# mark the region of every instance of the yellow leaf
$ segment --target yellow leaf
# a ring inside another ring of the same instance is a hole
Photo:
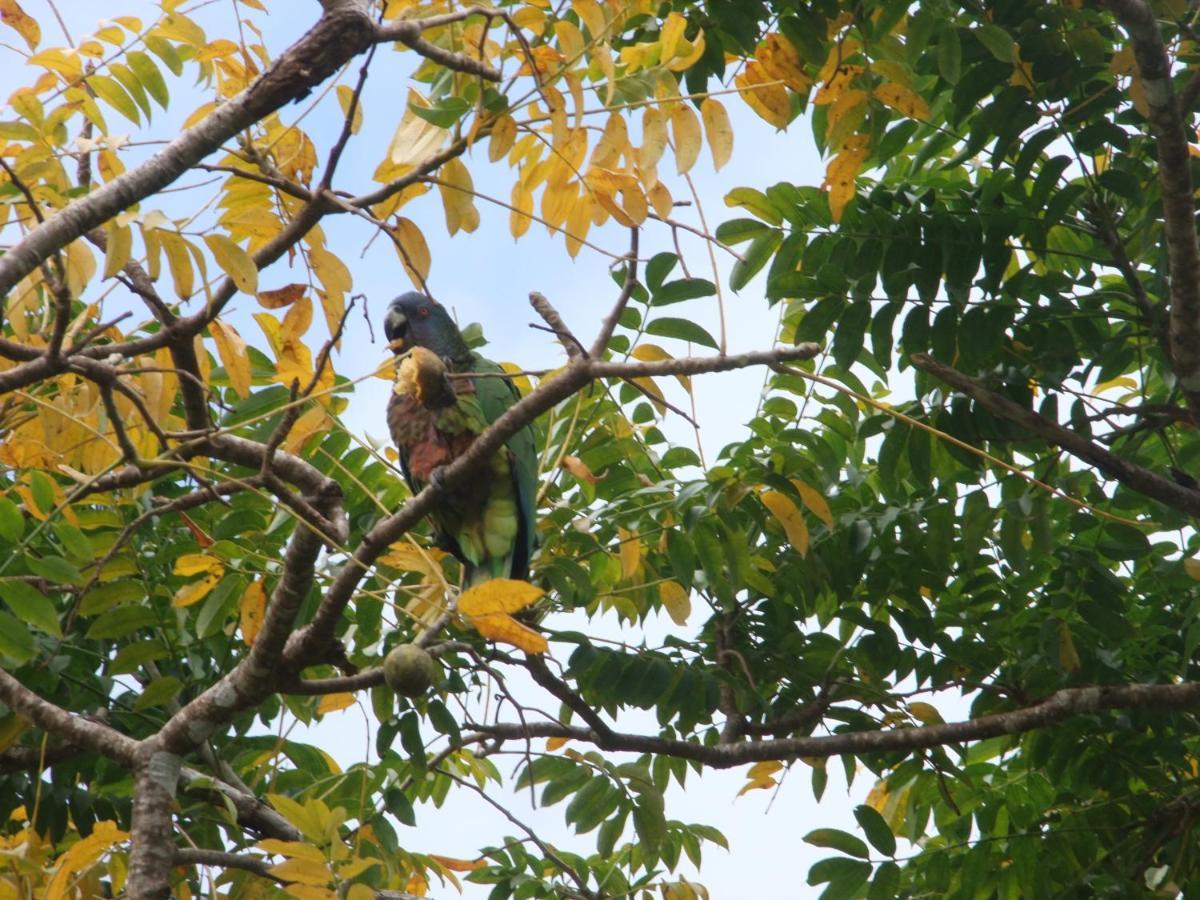
[[[518,238],[524,234],[532,223],[533,205],[532,193],[520,182],[513,185],[510,218],[510,232],[514,238]]]
[[[849,89],[854,80],[864,71],[862,66],[854,65],[843,65],[833,70],[818,90],[812,101],[814,105],[824,105],[834,103],[843,91]]]
[[[743,100],[762,118],[779,129],[785,129],[791,118],[791,101],[785,87],[769,76],[757,61],[751,61],[740,74],[735,77],[734,82]]]
[[[599,3],[595,0],[571,0],[572,8],[589,32],[593,41],[599,41],[607,31],[607,25],[606,18]]]
[[[558,750],[567,744],[572,739],[564,737],[552,737],[547,739],[546,744],[546,752],[552,752]]]
[[[298,453],[309,438],[316,433],[328,430],[332,423],[328,413],[324,406],[317,404],[308,409],[296,422],[283,445],[284,449],[292,453]],[[323,378],[319,384],[324,384],[327,380]],[[325,371],[330,371],[327,363]]]
[[[428,277],[431,265],[431,254],[427,243],[419,227],[411,220],[405,217],[399,217],[391,232],[395,239],[397,252],[400,257],[402,266],[416,288],[425,290],[425,281]]]
[[[349,292],[353,286],[353,279],[349,270],[339,257],[320,246],[314,246],[309,249],[309,258],[314,272],[326,290],[332,292]]]
[[[657,215],[663,219],[669,218],[673,208],[673,199],[667,187],[660,181],[653,186],[648,192],[648,198]]]
[[[678,625],[682,626],[686,624],[691,612],[690,596],[687,590],[675,580],[660,583],[659,588],[660,600],[674,622]]]
[[[337,693],[327,694],[322,697],[317,707],[317,713],[322,715],[344,709],[354,705],[355,701],[355,695],[350,692],[339,692]]]
[[[182,300],[188,299],[193,292],[194,277],[186,241],[176,233],[160,229],[157,232],[167,258],[177,296]]]
[[[797,51],[788,39],[779,33],[772,33],[767,35],[763,43],[755,52],[755,58],[762,67],[768,78],[781,81],[794,92],[805,92],[812,84],[812,79],[803,71],[803,64]]]
[[[216,585],[220,579],[220,575],[215,573],[207,575],[198,581],[190,582],[177,590],[172,600],[172,606],[181,608],[193,605],[205,597]]]
[[[625,120],[623,115],[619,113],[611,113],[600,138],[594,148],[591,158],[590,165],[594,167],[605,168],[616,168],[617,164],[622,153],[627,153],[630,146]]]
[[[0,0],[0,21],[17,31],[27,44],[30,50],[35,49],[40,41],[41,35],[40,28],[36,20],[25,12],[16,0]]]
[[[223,571],[223,564],[218,558],[202,554],[186,554],[176,560],[173,572],[175,575],[188,576],[203,573],[210,573]]]
[[[245,590],[239,603],[239,625],[244,643],[248,646],[252,645],[261,629],[265,613],[267,599],[264,585],[261,580],[255,580],[249,584]]]
[[[561,19],[554,24],[555,35],[558,40],[560,49],[568,60],[576,60],[585,54],[585,42],[579,28],[567,19]]]
[[[258,269],[246,251],[230,238],[222,234],[206,234],[204,239],[217,264],[230,278],[241,292],[253,294],[257,291],[258,281]]]
[[[842,93],[834,103],[829,107],[826,120],[825,140],[827,145],[833,147],[840,147],[847,136],[857,130],[865,118],[868,110],[868,94],[860,90],[849,90]]]
[[[680,41],[680,46],[676,58],[665,63],[668,70],[672,72],[683,72],[695,65],[704,54],[705,40],[702,31],[697,33],[696,39],[689,43],[686,39]]]
[[[466,860],[443,856],[435,854],[430,854],[430,858],[434,860],[440,865],[445,868],[453,871],[468,872],[476,870],[485,866],[486,862],[482,859],[470,860]]]
[[[676,12],[671,12],[663,23],[660,29],[661,60],[665,62],[674,58],[687,26],[687,21],[685,17]]]
[[[288,841],[272,838],[267,838],[256,843],[255,848],[270,854],[283,856],[290,859],[295,858],[302,859],[317,863],[326,863],[326,857],[324,852],[314,845],[298,841]]]
[[[592,224],[592,202],[585,192],[582,196],[575,194],[575,198],[569,206],[565,225],[564,234],[568,254],[573,258],[577,255],[585,240]]]
[[[338,100],[343,112],[343,116],[349,116],[351,104],[354,101],[354,109],[350,127],[350,134],[357,134],[361,127],[363,116],[362,100],[361,96],[355,99],[353,89],[347,85],[338,85],[336,89]]]
[[[566,471],[579,480],[592,484],[598,483],[599,479],[583,461],[579,457],[567,455],[563,457],[560,464]]]
[[[822,188],[828,190],[831,214],[834,221],[839,222],[845,207],[855,195],[855,179],[869,152],[869,136],[859,134],[851,137],[843,146],[841,150],[829,163]]]
[[[714,98],[710,97],[705,99],[701,105],[701,113],[715,169],[719,170],[731,157],[733,146],[734,134],[725,106]]]
[[[646,170],[653,169],[661,158],[668,142],[666,120],[661,110],[648,106],[643,112],[642,129],[643,143],[638,152],[638,163],[641,169]]]
[[[1065,671],[1072,674],[1077,672],[1083,667],[1069,627],[1066,622],[1060,622],[1058,626],[1059,661]]]
[[[496,162],[509,152],[514,144],[517,132],[516,123],[512,116],[504,113],[495,120],[492,127],[488,150],[490,162]]]
[[[322,886],[327,884],[332,878],[332,874],[326,862],[294,857],[271,867],[268,871],[270,875],[282,881],[303,885]]]
[[[829,528],[833,528],[833,517],[829,505],[821,493],[806,483],[798,479],[792,479],[791,482],[806,507]]]
[[[1191,558],[1184,561],[1185,572],[1192,578],[1196,580],[1200,580],[1200,559]]]
[[[520,623],[505,613],[488,613],[488,614],[468,616],[470,623],[482,636],[492,640],[510,644],[531,654],[548,652],[548,643],[542,635]]]
[[[77,297],[83,294],[84,289],[96,272],[96,263],[91,251],[82,241],[75,241],[66,246],[66,276],[67,288],[71,295]]]
[[[799,509],[786,495],[776,491],[764,491],[759,495],[759,499],[781,524],[789,541],[795,550],[802,556],[807,555],[809,544],[809,535],[807,526]]]
[[[458,607],[459,612],[465,615],[474,616],[496,613],[510,613],[518,611],[532,604],[544,595],[543,590],[525,581],[500,578],[480,583],[464,591],[459,600]]]
[[[944,720],[936,708],[927,703],[921,702],[910,702],[907,706],[909,712],[922,723],[926,725],[944,724]]]
[[[129,836],[126,832],[119,830],[114,822],[107,820],[95,822],[91,833],[74,844],[59,857],[54,874],[40,896],[47,898],[62,898],[74,896],[71,886],[75,880],[75,876],[92,865],[108,850],[115,844],[128,840]]]
[[[104,279],[110,278],[119,273],[130,258],[132,246],[132,229],[127,226],[120,225],[114,220],[110,220],[105,229],[107,244],[103,274]]]
[[[631,579],[636,575],[642,556],[642,545],[638,533],[618,527],[617,532],[619,543],[618,551],[622,572],[622,578]]]
[[[413,166],[422,163],[442,146],[449,136],[449,130],[433,125],[415,114],[412,110],[411,106],[428,107],[430,103],[416,91],[409,89],[404,112],[388,150],[388,157],[394,166]]]
[[[763,761],[753,765],[747,774],[748,780],[746,785],[739,791],[738,796],[743,795],[751,790],[772,788],[777,784],[772,776],[783,768],[783,764],[777,761]]]
[[[217,347],[218,353],[232,386],[242,398],[246,398],[250,395],[251,377],[249,358],[245,342],[233,326],[214,319],[210,324],[210,331]]]
[[[671,128],[673,136],[678,174],[684,174],[690,170],[698,157],[702,144],[701,126],[698,117],[687,103],[676,103],[671,113]]]
[[[443,165],[439,171],[439,182],[438,187],[442,198],[448,231],[452,236],[460,230],[471,234],[478,226],[480,221],[479,213],[474,205],[473,181],[469,172],[460,159],[452,159]]]
[[[892,83],[886,83],[877,86],[873,93],[879,100],[910,118],[922,121],[928,120],[930,116],[930,110],[924,99],[908,88]]]
[[[280,326],[279,337],[281,348],[291,343],[298,342],[311,326],[313,310],[311,300],[306,297],[302,297],[288,309]]]
[[[257,296],[259,304],[265,308],[272,309],[279,308],[290,305],[303,296],[308,287],[303,284],[293,283],[277,289],[259,292]]]

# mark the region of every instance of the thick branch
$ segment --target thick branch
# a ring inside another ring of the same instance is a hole
[[[79,748],[90,750],[129,766],[135,763],[137,742],[100,722],[75,715],[45,700],[24,686],[6,670],[0,667],[0,702],[44,730]]]
[[[693,760],[715,768],[729,768],[759,761],[785,759],[800,756],[827,757],[846,753],[859,754],[915,750],[1025,733],[1080,715],[1118,709],[1183,709],[1200,704],[1200,683],[1177,684],[1141,684],[1063,689],[1034,706],[964,721],[920,727],[756,741],[709,746],[693,742],[647,735],[615,733],[606,738],[591,729],[565,726],[547,722],[524,725],[518,723],[470,724],[475,731],[504,740],[544,737],[563,737],[591,743],[605,750],[660,754]]]
[[[1155,139],[1162,196],[1163,220],[1170,274],[1170,313],[1169,336],[1172,364],[1194,416],[1200,417],[1200,244],[1196,234],[1194,192],[1188,143],[1189,131],[1186,127],[1172,85],[1172,64],[1153,10],[1145,0],[1103,0],[1103,5],[1113,13],[1129,35],[1148,108],[1150,129]]]
[[[366,49],[376,38],[376,25],[363,8],[356,4],[331,4],[316,25],[279,57],[273,65],[250,86],[183,133],[146,161],[68,206],[31,231],[0,259],[0,294],[6,292],[55,252],[144,198],[164,188],[230,138],[287,104],[306,96],[313,87],[335,73],[349,59]]]
[[[924,354],[915,354],[911,358],[915,366],[970,397],[990,412],[1025,428],[1034,435],[1065,450],[1127,486],[1171,508],[1193,515],[1200,515],[1200,491],[1194,490],[1131,462],[1092,442],[1075,432],[990,390],[968,376]]]
[[[127,896],[134,900],[167,900],[170,896],[170,873],[174,850],[173,831],[173,815],[176,786],[179,772],[179,757],[152,751],[140,753],[141,759],[135,768]]]

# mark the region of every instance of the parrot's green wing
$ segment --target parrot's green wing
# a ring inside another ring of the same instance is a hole
[[[511,558],[502,566],[493,566],[492,577],[528,578],[530,560],[536,543],[536,506],[538,457],[532,427],[524,426],[507,441],[507,484],[503,487],[514,503],[517,527],[511,550]],[[520,395],[509,377],[482,377],[474,380],[476,401],[485,423],[490,425],[519,400]],[[503,369],[494,362],[474,354],[472,371],[491,374],[504,374]]]

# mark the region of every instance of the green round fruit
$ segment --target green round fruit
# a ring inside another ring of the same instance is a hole
[[[393,649],[386,657],[383,665],[385,681],[396,693],[409,698],[419,697],[426,693],[436,680],[439,674],[438,666],[430,654],[424,649],[413,644],[404,644]]]

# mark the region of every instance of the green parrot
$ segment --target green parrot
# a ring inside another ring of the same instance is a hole
[[[402,472],[414,493],[438,478],[438,470],[466,452],[476,437],[520,398],[516,388],[500,367],[470,350],[446,309],[424,294],[410,291],[390,301],[384,323],[385,333],[394,351],[401,357],[387,413],[388,426],[399,455]],[[509,439],[506,445],[463,482],[446,491],[433,514],[439,544],[463,563],[468,587],[493,578],[527,579],[536,535],[537,454],[532,429],[526,425]],[[488,377],[450,378],[451,374],[479,373]]]

